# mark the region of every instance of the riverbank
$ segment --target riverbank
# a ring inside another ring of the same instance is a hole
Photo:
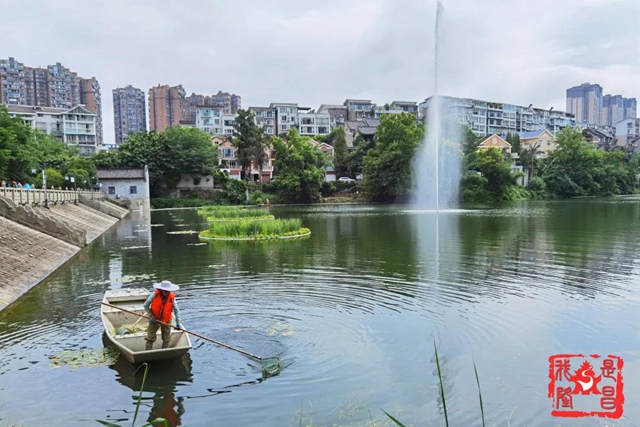
[[[0,279],[0,313],[6,309],[28,291],[58,269],[126,215],[129,212],[106,201],[91,200],[87,202],[91,207],[81,203],[68,203],[52,204],[49,209],[41,206],[21,205],[14,203],[12,199],[0,197]]]

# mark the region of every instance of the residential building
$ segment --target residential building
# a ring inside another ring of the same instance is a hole
[[[92,112],[81,105],[68,109],[61,109],[49,107],[8,105],[8,109],[11,116],[22,118],[24,122],[28,124],[33,128],[54,136],[58,138],[66,144],[78,147],[81,155],[92,155],[96,150],[97,144],[96,115]]]
[[[98,145],[103,145],[103,139],[102,116],[100,86],[96,78],[94,77],[89,79],[79,78],[80,90],[80,101],[88,110],[93,112],[96,116],[96,140]]]
[[[150,210],[150,199],[149,176],[147,167],[144,168],[134,169],[98,169],[96,175],[101,188],[109,199],[127,199],[130,203],[130,209],[137,209]]]
[[[204,131],[212,135],[216,135],[220,136],[225,134],[223,126],[223,119],[224,111],[222,107],[198,106],[196,110],[195,127]]]
[[[138,132],[143,132],[147,130],[147,111],[145,103],[145,92],[130,85],[123,88],[117,88],[112,91],[113,95],[114,120],[115,134],[115,143],[118,145],[126,141],[131,134]]]
[[[222,114],[221,123],[222,121],[222,135],[229,137],[233,136],[235,128],[235,120],[238,114]]]
[[[393,101],[390,106],[392,110],[401,110],[404,112],[412,114],[417,118],[419,117],[419,108],[417,102],[397,101]]]
[[[231,97],[231,113],[234,114],[240,109],[242,108],[241,101],[241,97],[240,95],[232,94]]]
[[[615,145],[616,139],[615,133],[613,133],[607,128],[600,126],[596,126],[590,125],[582,128],[582,134],[586,141],[590,142],[598,148],[605,150],[609,150]]]
[[[242,172],[239,164],[236,158],[236,148],[231,141],[231,140],[225,137],[220,137],[216,136],[212,138],[212,142],[218,149],[218,161],[220,170],[227,174],[229,178],[241,180],[241,174]]]
[[[46,67],[48,71],[49,106],[56,108],[70,108],[81,103],[80,96],[80,84],[77,73],[71,71],[60,63]]]
[[[602,116],[601,125],[610,126],[614,126],[625,118],[625,99],[620,95],[615,95],[615,96],[607,94],[603,97],[603,101]]]
[[[511,154],[511,145],[503,138],[496,134],[492,134],[481,138],[478,145],[478,149],[483,150],[491,148],[496,148],[500,150],[504,153],[510,156]]]
[[[374,104],[369,100],[348,99],[344,101],[343,105],[347,107],[347,117],[349,121],[353,121],[364,118],[374,118]]]
[[[298,128],[298,104],[294,103],[271,103],[269,107],[271,109],[275,109],[276,113],[276,135],[282,135],[288,133],[291,128]]]
[[[0,59],[0,104],[15,105],[26,105],[25,69],[24,64],[17,61],[12,57],[5,59]]]
[[[603,91],[602,87],[597,84],[584,83],[584,84],[567,89],[566,94],[567,103],[566,108],[568,113],[575,115],[576,122],[597,125],[602,125]]]
[[[49,73],[47,69],[43,68],[37,68],[25,67],[26,105],[37,106],[47,106],[50,104],[49,95]]]
[[[331,121],[330,114],[326,113],[315,113],[313,110],[308,112],[301,113],[298,115],[299,127],[299,134],[304,136],[327,135],[331,132]]]
[[[634,98],[627,98],[624,103],[625,111],[624,118],[627,119],[633,119],[637,118],[637,100]]]
[[[522,150],[530,150],[535,149],[536,157],[543,158],[547,157],[550,153],[556,149],[556,138],[549,130],[545,129],[540,131],[522,132],[518,133],[520,139]]]
[[[506,137],[507,133],[540,131],[546,129],[554,135],[566,126],[571,126],[575,124],[574,116],[562,111],[534,108],[530,105],[526,107],[511,104],[464,98],[442,96],[439,97],[441,117],[469,127],[477,136],[484,136],[496,134]],[[428,110],[433,106],[435,99],[431,97],[425,100],[419,107],[427,121],[429,120]]]
[[[158,132],[165,130],[170,127],[180,125],[180,120],[183,119],[183,111],[185,103],[186,93],[181,84],[174,87],[166,85],[159,85],[150,89],[148,94],[149,98],[148,104],[149,112],[149,129]]]
[[[630,142],[640,137],[640,119],[634,118],[630,118],[622,121],[616,124],[616,139],[618,140],[617,145],[621,146],[625,146]]]
[[[380,121],[379,119],[365,118],[354,121],[347,121],[345,124],[345,136],[348,149],[352,149],[354,147],[356,138],[360,135],[365,140],[371,141],[374,138],[377,127]]]
[[[276,116],[277,112],[275,108],[263,107],[249,107],[249,111],[254,115],[254,120],[257,126],[263,129],[264,134],[270,136],[276,135]]]
[[[335,169],[333,165],[334,155],[334,150],[333,146],[323,142],[321,143],[315,140],[310,141],[312,146],[316,147],[326,155],[329,162],[325,169],[325,181],[330,182],[336,181],[337,178]]]
[[[348,113],[347,106],[341,105],[322,104],[317,110],[318,113],[329,114],[330,118],[330,125],[332,129],[339,126],[344,126],[348,118]]]

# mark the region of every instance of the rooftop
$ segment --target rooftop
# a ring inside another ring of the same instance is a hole
[[[100,179],[145,179],[145,171],[142,167],[138,169],[132,168],[125,169],[124,168],[120,169],[97,169],[97,178]]]

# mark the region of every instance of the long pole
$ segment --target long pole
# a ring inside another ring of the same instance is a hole
[[[262,360],[262,358],[237,348],[214,340],[210,338],[206,337],[194,332],[189,331],[185,329],[180,329],[173,325],[156,320],[157,323],[193,335],[204,340],[209,341],[220,346],[236,351],[247,356],[258,360]],[[102,301],[102,305],[117,309],[130,314],[148,319],[148,317],[138,313],[116,306],[103,302]]]

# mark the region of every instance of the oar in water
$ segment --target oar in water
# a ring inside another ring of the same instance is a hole
[[[173,325],[156,320],[157,323],[163,325],[168,326],[175,329],[192,335],[220,346],[233,350],[260,362],[264,373],[268,376],[274,376],[279,374],[282,368],[281,362],[277,357],[265,358],[260,357],[240,349],[204,336],[200,334],[184,329],[185,328],[180,329]],[[116,306],[103,302],[101,304],[142,318],[149,319],[147,316]]]

